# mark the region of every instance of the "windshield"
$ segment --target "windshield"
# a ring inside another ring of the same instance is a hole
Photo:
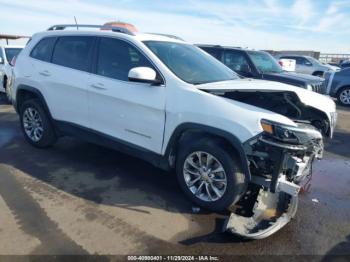
[[[157,41],[145,41],[144,43],[177,77],[186,82],[192,84],[200,84],[238,79],[238,75],[210,55],[199,49],[199,48],[189,44],[171,42]]]
[[[5,52],[7,61],[10,62],[12,61],[13,57],[17,56],[22,49],[23,48],[5,48]]]
[[[322,63],[318,60],[312,57],[308,56],[306,58],[310,61],[315,64],[317,64],[321,65]]]
[[[273,57],[269,54],[265,52],[253,51],[247,51],[248,54],[256,68],[258,69],[260,73],[279,73],[283,72],[282,68],[281,67]]]

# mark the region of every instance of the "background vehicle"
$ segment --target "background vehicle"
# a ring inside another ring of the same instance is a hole
[[[296,62],[295,60],[291,59],[280,59],[278,62],[284,71],[293,72],[295,72]]]
[[[23,48],[23,46],[13,46],[8,45],[4,46],[0,46],[0,91],[6,92],[9,102],[11,102],[11,93],[9,89],[6,87],[8,87],[8,83],[11,79],[12,72],[11,63],[12,59],[19,54],[19,53]]]
[[[266,217],[253,217],[258,224],[262,223],[263,230],[258,233],[241,232],[230,225],[229,230],[255,239],[274,233],[295,214],[297,202],[298,183],[311,173],[313,160],[322,157],[323,148],[322,135],[331,137],[335,126],[335,103],[327,97],[299,88],[274,82],[241,79],[230,69],[200,49],[175,37],[150,34],[136,34],[123,27],[94,26],[104,30],[98,31],[61,31],[76,24],[52,26],[49,31],[36,34],[18,57],[14,70],[15,78],[13,94],[14,105],[20,116],[21,127],[26,140],[34,146],[41,148],[52,146],[61,135],[73,135],[138,157],[166,170],[175,169],[180,186],[187,197],[199,206],[216,211],[226,209],[241,200],[242,196],[254,191],[253,197],[261,197],[260,205],[271,209],[281,207],[279,211],[289,218],[281,217],[282,222],[273,217],[270,223],[266,223]],[[241,203],[243,207],[253,213],[254,207]]]
[[[213,56],[240,75],[245,77],[275,81],[292,85],[314,91],[320,93],[324,93],[324,82],[321,78],[300,74],[293,73],[284,71],[274,58],[266,52],[249,50],[238,48],[215,46],[201,45],[197,45],[201,48]]]
[[[340,67],[341,69],[348,68],[350,67],[350,61],[348,60],[343,61],[340,65]]]
[[[322,64],[321,62],[314,58],[309,56],[293,55],[280,55],[279,54],[278,59],[292,59],[296,60],[296,67],[295,71],[298,73],[308,74],[316,76],[322,77],[325,72],[330,71],[336,71],[341,69],[339,67],[326,64]]]
[[[342,105],[346,106],[350,106],[350,68],[345,68],[345,69],[335,72],[327,72],[325,73],[325,77],[327,88],[327,94],[335,98],[337,98],[337,101]]]

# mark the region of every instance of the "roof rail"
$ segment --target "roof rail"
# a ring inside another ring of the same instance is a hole
[[[178,40],[184,41],[183,39],[177,36],[168,34],[156,33],[149,33],[147,34],[156,35],[163,36]]]
[[[112,30],[110,31],[122,33],[130,35],[135,35],[135,34],[126,28],[122,27],[106,25],[97,25],[79,24],[60,24],[58,25],[54,25],[48,28],[47,30],[50,31],[63,30],[69,27],[72,28],[76,28],[78,31],[80,27],[81,28],[98,28],[102,30]]]

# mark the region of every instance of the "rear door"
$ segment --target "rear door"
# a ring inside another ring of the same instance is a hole
[[[33,50],[31,55],[34,59],[33,63],[37,75],[43,87],[41,92],[43,92],[51,113],[54,119],[75,124],[81,126],[88,127],[88,115],[87,90],[88,78],[90,77],[91,65],[92,51],[95,38],[90,36],[64,36],[56,38],[48,38],[41,41]],[[53,49],[51,57],[47,57],[45,49]]]
[[[133,45],[121,39],[105,37],[100,37],[98,44],[94,72],[89,83],[89,112],[91,128],[116,139],[148,149],[157,153],[161,153],[165,120],[165,86],[153,86],[148,83],[138,83],[129,81],[128,76],[129,70],[135,67],[149,67],[157,71],[157,70],[141,51]]]

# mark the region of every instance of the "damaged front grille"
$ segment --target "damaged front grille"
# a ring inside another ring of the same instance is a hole
[[[325,81],[319,81],[321,82],[313,83],[311,84],[312,88],[312,91],[322,94],[325,94],[326,92],[326,88]]]

